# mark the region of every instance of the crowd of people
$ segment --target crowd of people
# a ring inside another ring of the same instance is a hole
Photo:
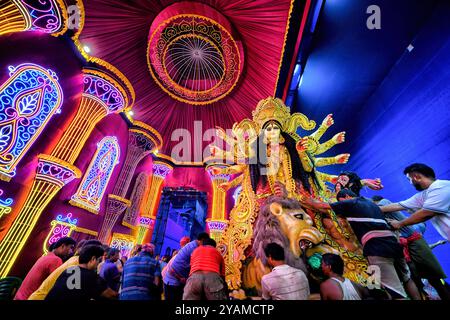
[[[316,288],[322,300],[405,299],[428,299],[422,279],[426,279],[434,288],[442,300],[450,300],[449,287],[445,281],[446,275],[428,243],[424,240],[425,222],[430,219],[442,237],[448,242],[450,235],[450,180],[437,180],[433,169],[423,164],[409,165],[403,172],[418,192],[407,200],[394,203],[378,195],[370,199],[359,196],[364,183],[355,172],[342,172],[335,183],[336,201],[330,203],[322,202],[305,195],[301,201],[302,206],[324,215],[329,214],[331,210],[339,216],[345,217],[359,241],[369,265],[374,266],[379,270],[379,282],[372,286],[356,283],[344,277],[345,263],[339,255],[330,253],[321,255],[315,269],[309,265],[309,274],[288,265],[285,260],[285,248],[274,242],[267,244],[264,250],[271,272],[263,276],[261,282],[261,297],[266,300],[310,300]],[[225,278],[225,262],[214,241],[207,233],[200,233],[194,241],[184,236],[180,241],[180,249],[173,252],[172,256],[156,257],[154,244],[136,245],[129,258],[120,256],[119,250],[108,247],[96,240],[83,240],[78,243],[70,237],[61,238],[49,248],[49,253],[41,257],[29,271],[15,297],[16,300],[98,300],[107,299],[130,300],[165,300],[170,301],[193,300],[226,300],[230,298]],[[407,217],[401,210],[412,213]]]

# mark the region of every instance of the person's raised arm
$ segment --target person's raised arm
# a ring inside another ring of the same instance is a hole
[[[300,198],[300,203],[305,207],[312,210],[318,211],[323,213],[327,213],[331,208],[329,204],[312,198],[305,195]]]
[[[385,206],[380,206],[381,211],[385,213],[398,211],[405,210],[405,208],[404,207],[397,203],[391,203],[393,204],[383,205]]]

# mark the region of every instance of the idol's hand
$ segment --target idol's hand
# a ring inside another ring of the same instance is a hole
[[[332,114],[328,114],[323,121],[322,124],[323,125],[327,127],[329,127],[333,125],[334,124],[334,120],[332,116]]]
[[[210,152],[213,157],[217,156],[222,154],[222,150],[216,146],[209,146]]]
[[[220,184],[219,184],[218,188],[223,191],[225,192],[229,190],[230,186],[230,183],[229,182],[225,182]]]
[[[216,126],[216,133],[219,138],[223,140],[225,140],[227,135],[226,134],[224,130],[225,129],[223,129],[220,127]]]
[[[308,138],[305,137],[303,138],[297,142],[296,147],[297,151],[300,152],[304,152],[308,150],[309,146],[309,142]]]
[[[335,143],[338,144],[343,143],[345,140],[345,132],[341,132],[337,134],[332,138]]]
[[[381,180],[378,178],[374,179],[364,179],[361,181],[363,185],[368,187],[373,190],[381,190],[383,187],[382,183],[381,185]]]
[[[214,167],[210,169],[211,174],[216,175],[222,174],[223,170],[223,169],[215,167]]]
[[[287,197],[288,194],[287,193],[286,187],[281,183],[280,182],[276,182],[274,185],[274,193],[276,196],[283,197]]]
[[[350,155],[350,154],[346,153],[348,154],[342,154],[335,157],[337,163],[340,164],[344,164],[348,162]]]

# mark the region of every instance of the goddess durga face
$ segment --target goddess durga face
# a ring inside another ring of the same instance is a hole
[[[264,127],[264,142],[269,143],[279,143],[280,139],[281,132],[281,128],[279,124],[277,122],[273,121],[269,121]]]

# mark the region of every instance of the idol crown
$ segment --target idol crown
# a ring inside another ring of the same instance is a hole
[[[258,124],[260,130],[266,122],[271,120],[275,120],[279,122],[283,127],[288,120],[289,120],[291,116],[289,107],[287,107],[281,99],[272,97],[268,97],[268,98],[261,100],[258,104],[256,108],[252,113],[253,121]]]

